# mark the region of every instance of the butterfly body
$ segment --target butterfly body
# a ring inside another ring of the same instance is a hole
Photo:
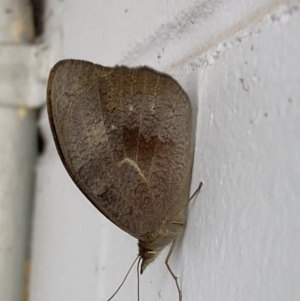
[[[47,104],[50,123],[57,150],[68,173],[79,188],[97,209],[116,225],[139,240],[139,254],[143,258],[142,271],[157,255],[161,249],[173,242],[182,234],[186,221],[186,207],[188,203],[192,163],[191,130],[191,108],[189,99],[178,83],[171,77],[147,67],[130,68],[122,66],[110,68],[79,60],[62,60],[54,66],[49,77],[47,91]]]

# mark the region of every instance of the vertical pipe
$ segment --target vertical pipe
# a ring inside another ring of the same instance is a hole
[[[24,76],[24,67],[29,64],[25,54],[18,55],[18,50],[6,60],[4,56],[9,52],[8,48],[13,44],[17,48],[33,42],[34,36],[30,1],[14,0],[0,0],[0,79],[1,83],[0,96],[0,301],[21,301],[26,299],[23,295],[24,275],[24,268],[28,267],[29,231],[33,194],[34,168],[37,150],[36,139],[36,117],[33,109],[29,109],[27,103],[28,97],[22,87],[31,81]],[[19,80],[22,79],[22,85],[18,85]],[[20,58],[24,59],[23,63]]]
[[[18,109],[1,107],[0,112],[0,208],[0,301],[16,301],[21,300],[23,283],[24,278],[23,271],[26,264],[26,258],[28,254],[29,224],[31,208],[31,203],[33,195],[34,165],[36,154],[36,119],[33,111],[23,108]]]

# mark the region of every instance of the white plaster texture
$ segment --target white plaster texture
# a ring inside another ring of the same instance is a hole
[[[191,192],[195,189],[200,181],[204,182],[203,190],[190,206],[186,232],[174,252],[170,262],[182,288],[184,300],[226,300],[288,300],[295,301],[300,299],[300,201],[300,153],[299,149],[300,91],[299,29],[300,25],[299,1],[242,1],[238,3],[214,1],[200,2],[208,6],[204,17],[196,1],[170,1],[161,6],[155,0],[150,7],[131,1],[126,6],[119,1],[97,3],[93,1],[71,3],[65,0],[61,9],[51,22],[64,20],[63,24],[47,34],[48,41],[57,41],[48,52],[49,61],[64,57],[82,58],[107,65],[123,62],[130,65],[147,64],[169,72],[175,76],[188,92],[196,109],[197,119],[195,159]],[[69,178],[54,148],[45,110],[41,123],[47,143],[46,151],[39,162],[32,261],[31,301],[70,300],[107,300],[122,280],[137,253],[136,241],[106,220],[81,194]],[[165,250],[141,277],[141,300],[177,300],[177,292],[173,281],[164,265]],[[134,271],[114,300],[131,300],[136,298],[136,277]],[[197,16],[185,32],[189,12],[194,12]],[[56,40],[58,31],[61,36],[61,43]],[[137,18],[127,17],[130,12]]]
[[[300,109],[298,100],[300,95],[300,62],[298,56],[300,45],[298,41],[300,20],[298,12],[286,24],[277,20],[272,24],[262,27],[260,33],[248,38],[225,53],[211,66],[204,70],[199,81],[199,109],[197,133],[197,145],[195,157],[195,174],[206,182],[200,198],[200,204],[194,204],[189,217],[189,222],[182,246],[183,254],[187,254],[191,250],[193,259],[187,258],[182,275],[184,291],[188,294],[187,300],[195,300],[193,296],[199,296],[199,300],[300,300],[300,234],[299,214],[300,210],[300,154],[299,141],[300,129],[299,125]],[[197,285],[188,285],[196,279]]]

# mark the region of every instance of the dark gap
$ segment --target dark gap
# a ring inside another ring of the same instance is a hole
[[[44,153],[45,147],[46,142],[44,134],[40,126],[39,125],[39,121],[41,117],[42,111],[43,111],[45,106],[44,105],[39,108],[36,109],[36,113],[37,127],[37,138],[36,136],[37,141],[37,145],[38,155],[42,155]]]
[[[43,34],[44,30],[44,14],[45,4],[45,0],[31,0],[31,1],[33,16],[34,25],[35,35],[36,38],[40,37]]]
[[[45,149],[45,139],[42,131],[39,126],[37,130],[37,140],[38,154],[41,155],[42,155]]]

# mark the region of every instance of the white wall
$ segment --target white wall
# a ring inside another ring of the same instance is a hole
[[[220,1],[152,1],[107,1],[69,1],[49,1],[46,38],[43,65],[46,74],[53,63],[60,58],[67,57],[86,59],[105,65],[120,63],[132,65],[147,64],[174,75],[186,89],[197,110],[196,145],[192,192],[201,179],[204,183],[203,191],[190,206],[188,224],[184,237],[174,252],[170,262],[175,273],[180,279],[184,300],[220,301],[229,300],[300,300],[300,204],[299,200],[300,192],[300,59],[300,1],[288,1]],[[41,123],[47,142],[46,152],[39,161],[32,260],[31,301],[70,300],[107,300],[119,284],[137,253],[136,241],[104,218],[82,195],[71,181],[58,158],[52,139],[45,110]],[[163,263],[167,250],[149,268],[141,278],[141,300],[177,300],[177,293],[173,281]],[[136,298],[136,276],[134,271],[115,300],[131,300]]]

